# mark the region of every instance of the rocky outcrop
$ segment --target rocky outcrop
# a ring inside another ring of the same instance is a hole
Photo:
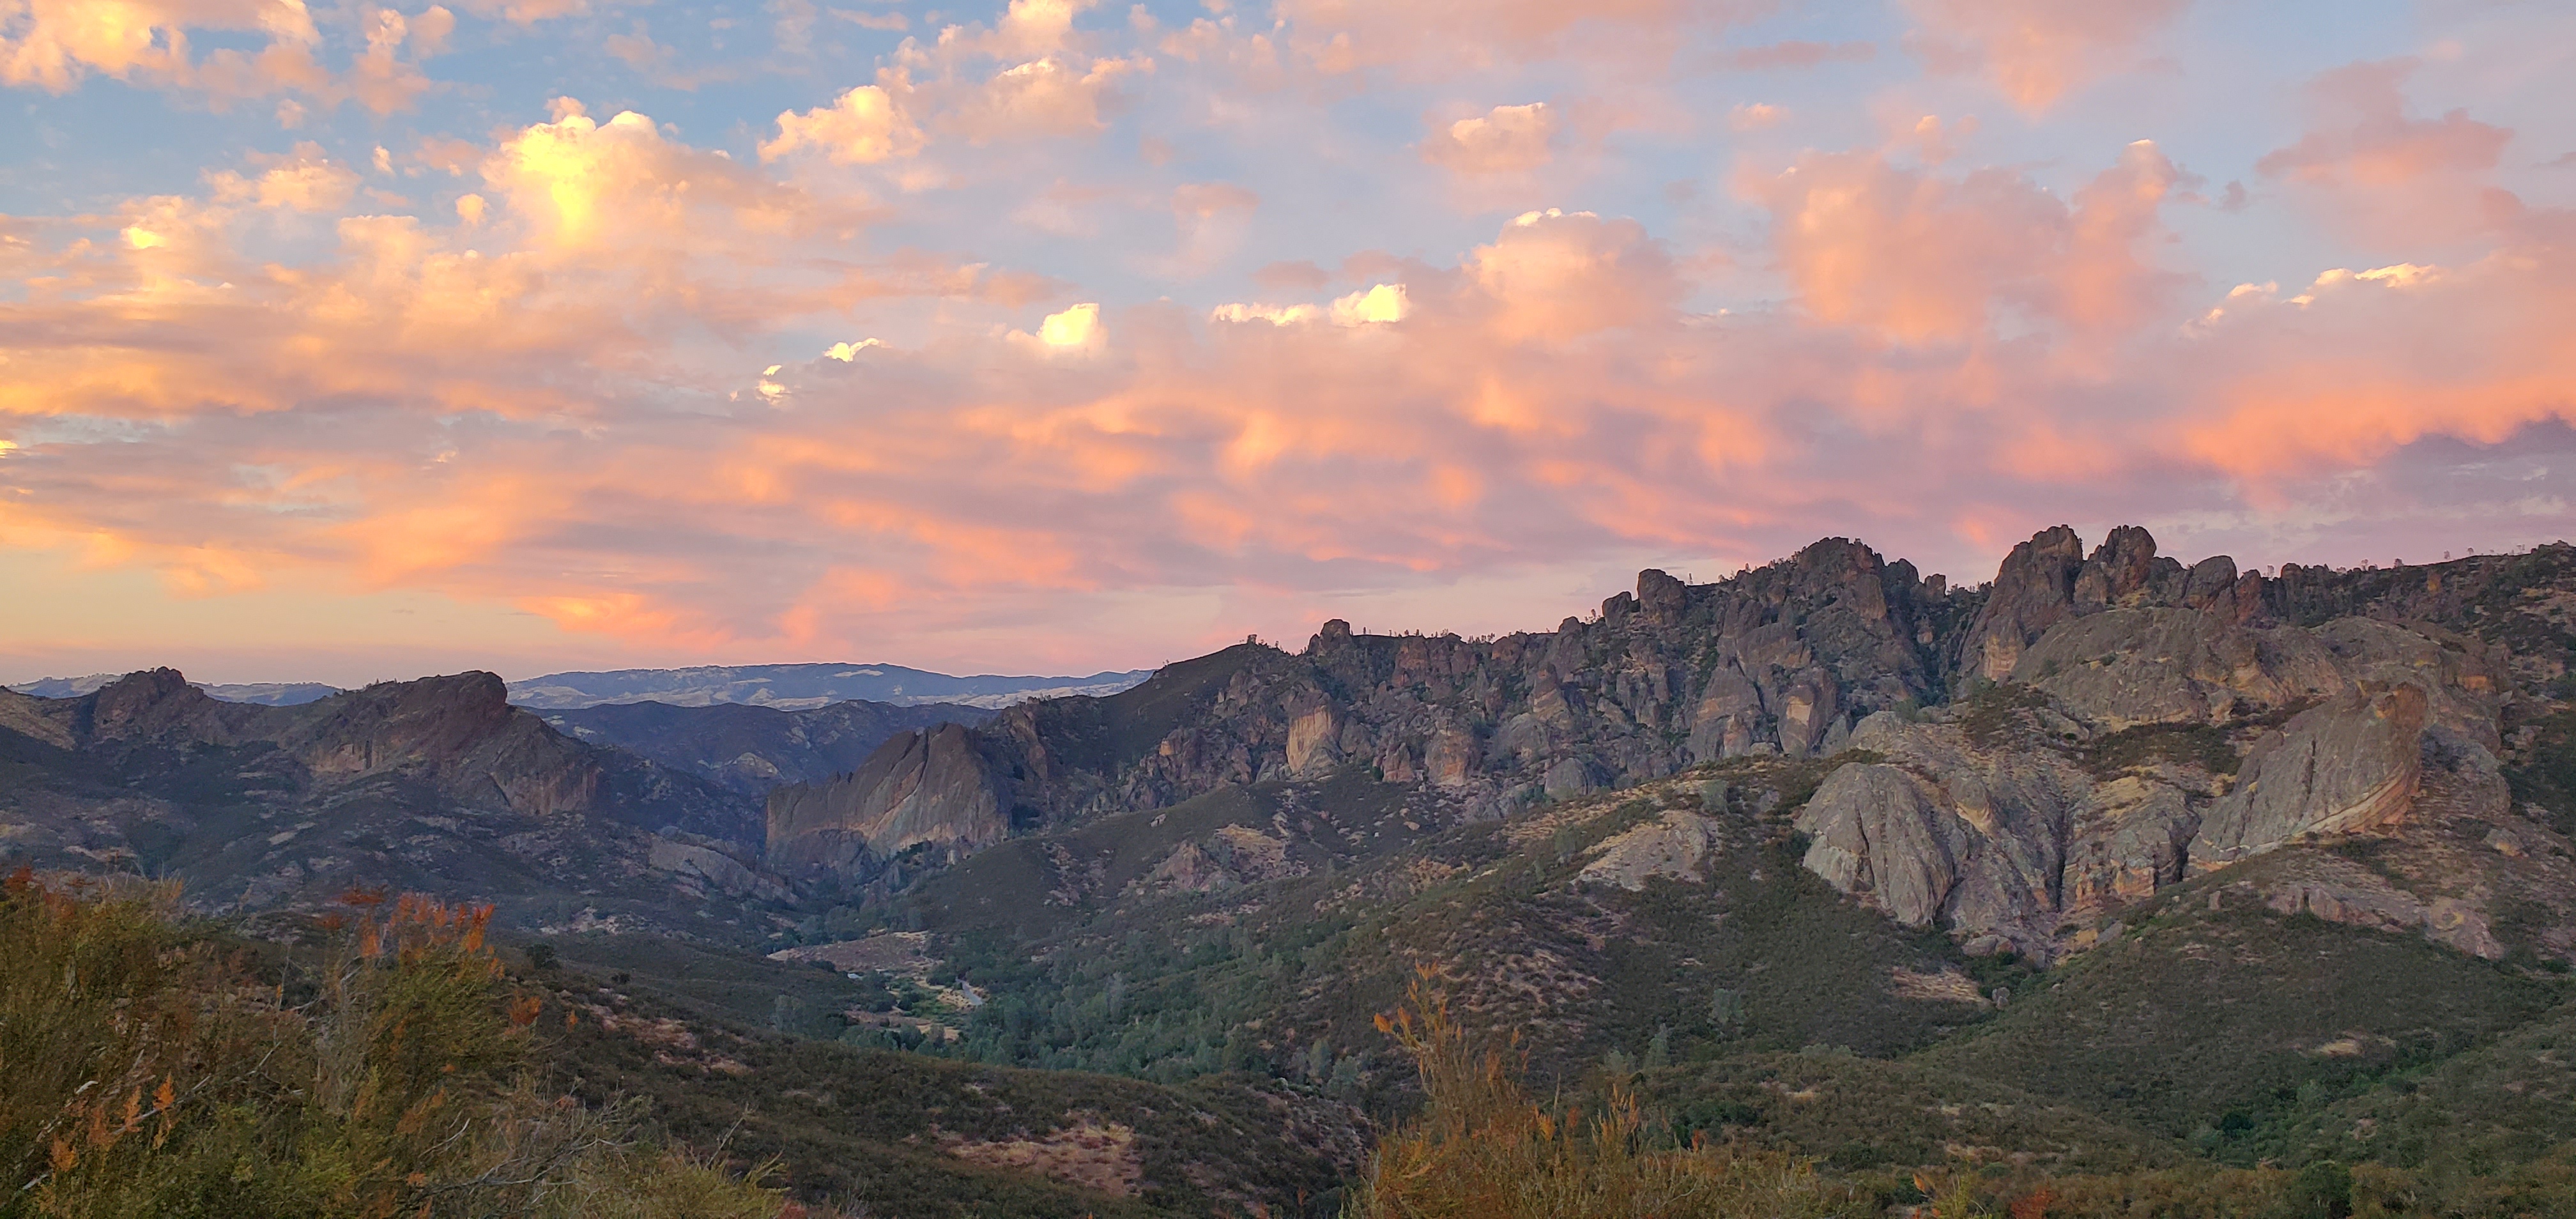
[[[2411,805],[2419,781],[2428,696],[2420,686],[2406,685],[2377,693],[2355,690],[2295,716],[2281,731],[2265,735],[2244,761],[2240,783],[2213,806],[2190,846],[2194,867],[2205,871],[2306,837],[2386,829],[2402,819]]]
[[[1930,784],[1902,767],[1877,764],[1852,764],[1834,770],[1796,819],[1796,828],[1810,838],[1803,865],[1840,891],[1857,897],[1907,926],[1924,926],[1945,913],[1971,847],[1969,827],[1953,808],[1947,807]]]
[[[2123,530],[2081,563],[2072,533],[2050,530],[2013,552],[1972,628],[1968,670],[2003,675],[2010,689],[1913,720],[1872,715],[1848,741],[1886,758],[1833,771],[1797,820],[1810,837],[1807,866],[1834,886],[1912,926],[1939,922],[1965,936],[2049,957],[2085,928],[2192,876],[2299,843],[2358,835],[2427,844],[2460,833],[2434,823],[2468,817],[2482,834],[2507,804],[2497,764],[2499,695],[2511,678],[2496,650],[2474,638],[2427,624],[2350,618],[2294,626],[2267,617],[2263,578],[2208,561],[2189,570],[2157,559],[2144,531]],[[2428,783],[2447,812],[2427,813]]]
[[[884,743],[857,771],[821,784],[796,784],[773,791],[767,799],[765,864],[772,870],[793,873],[817,869],[846,872],[872,858],[883,858],[920,843],[971,850],[1001,840],[1009,830],[1006,797],[975,737],[964,727],[948,723],[926,732],[906,732]]]
[[[2020,660],[2017,680],[2049,693],[2067,711],[2089,722],[2115,729],[2143,723],[2216,722],[2338,692],[2350,681],[2329,645],[2309,632],[2293,628],[2256,630],[2180,606],[2112,609],[2059,622],[2030,645]]]
[[[705,845],[656,836],[649,842],[647,864],[651,869],[693,879],[703,885],[734,896],[785,902],[793,897],[793,891],[779,879],[756,870],[728,854]]]
[[[2060,890],[2062,911],[2085,922],[2095,922],[2184,878],[2192,835],[2203,818],[2187,793],[2171,783],[2130,773],[2094,787],[2073,810]]]
[[[2000,682],[2013,676],[2029,643],[2072,612],[2075,583],[2084,566],[2080,537],[2069,527],[2057,526],[2015,546],[2003,562],[1973,625],[1962,641],[1958,669],[1968,677]]]
[[[1661,877],[1688,884],[1702,881],[1701,863],[1723,847],[1716,821],[1704,815],[1679,809],[1667,809],[1656,819],[1613,835],[1596,847],[1597,855],[1577,873],[1578,882],[1611,885],[1633,891],[1643,890],[1650,879]]]
[[[749,802],[636,757],[567,739],[506,700],[500,679],[482,672],[378,685],[295,705],[255,705],[214,700],[173,670],[129,674],[76,698],[0,702],[0,747],[17,765],[0,785],[0,852],[39,866],[133,867],[186,880],[191,899],[222,910],[321,902],[354,886],[403,885],[461,899],[498,902],[507,918],[540,917],[569,899],[669,902],[675,870],[688,872],[685,892],[769,901],[784,892],[731,874],[722,860],[759,843],[757,811]],[[665,829],[707,855],[694,870],[666,848],[656,870],[651,838]]]

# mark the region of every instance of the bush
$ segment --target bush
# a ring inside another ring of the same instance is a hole
[[[1506,1064],[1504,1050],[1481,1046],[1452,1018],[1446,998],[1419,970],[1402,1007],[1377,1022],[1413,1060],[1428,1102],[1419,1116],[1384,1138],[1344,1211],[1348,1219],[1608,1219],[1615,1217],[1792,1217],[1875,1214],[1874,1200],[1819,1177],[1808,1163],[1781,1155],[1735,1149],[1699,1137],[1688,1147],[1669,1146],[1650,1136],[1648,1119],[1622,1081],[1615,1080],[1597,1113],[1573,1107],[1552,1113],[1529,1097]]]
[[[45,881],[23,868],[0,891],[0,1169],[0,1219],[228,1216],[363,1217],[474,1215],[774,1216],[780,1199],[706,1164],[640,1143],[632,1105],[589,1106],[540,1094],[529,1065],[542,1000],[513,992],[484,936],[491,910],[356,892],[322,926],[328,946],[308,968],[254,974],[249,954],[177,925],[172,887]]]

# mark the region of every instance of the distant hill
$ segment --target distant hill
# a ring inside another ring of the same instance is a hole
[[[342,692],[341,688],[321,683],[256,683],[222,684],[190,683],[219,701],[272,706],[296,706],[316,701]],[[78,698],[94,692],[112,683],[124,675],[103,673],[67,678],[49,678],[7,687],[15,692],[43,698]]]
[[[946,723],[977,726],[997,713],[987,708],[944,703],[904,706],[856,700],[797,710],[739,704],[679,706],[657,701],[619,703],[541,712],[541,718],[561,732],[581,741],[627,750],[665,766],[692,773],[738,792],[758,794],[785,783],[815,782],[858,769],[878,747],[900,732],[933,728]]]
[[[762,833],[759,805],[693,774],[560,734],[530,711],[508,706],[500,677],[481,672],[374,685],[291,708],[216,701],[171,669],[130,674],[86,695],[63,700],[0,692],[0,868],[102,868],[184,880],[192,901],[205,909],[312,906],[356,886],[386,886],[500,903],[504,922],[577,921],[581,912],[684,924],[704,936],[741,923],[731,896],[785,896],[728,855],[756,853]]]
[[[1113,694],[1141,683],[1152,671],[1103,672],[1087,676],[953,676],[892,665],[836,663],[812,663],[555,673],[508,684],[512,703],[543,711],[651,701],[683,706],[746,704],[796,710],[856,699],[905,706],[941,703],[996,709],[1037,698]]]

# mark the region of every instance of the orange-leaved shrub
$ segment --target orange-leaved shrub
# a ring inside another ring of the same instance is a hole
[[[1780,1219],[1876,1214],[1875,1199],[1817,1174],[1809,1163],[1784,1155],[1695,1140],[1688,1146],[1665,1145],[1652,1136],[1645,1115],[1623,1081],[1614,1080],[1599,1107],[1550,1110],[1526,1092],[1506,1054],[1511,1047],[1480,1040],[1458,1022],[1433,971],[1419,968],[1402,1007],[1377,1021],[1416,1065],[1427,1103],[1417,1117],[1385,1136],[1344,1210],[1348,1219]]]
[[[626,1106],[591,1108],[538,1089],[531,1050],[543,998],[514,992],[485,936],[491,909],[353,891],[324,923],[325,947],[317,962],[263,978],[248,954],[180,923],[173,886],[40,877],[22,868],[0,887],[0,1219],[243,1216],[383,1219],[475,1215],[773,1219],[782,1200],[710,1162],[639,1139],[639,1115]]]

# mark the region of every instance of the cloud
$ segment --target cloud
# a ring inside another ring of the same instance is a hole
[[[2464,109],[2454,109],[2435,119],[2410,118],[2402,86],[2418,65],[2414,59],[2352,64],[2320,75],[2307,89],[2313,125],[2295,143],[2267,154],[2257,162],[2258,173],[2281,181],[2330,222],[2367,239],[2390,243],[2445,241],[2512,220],[2523,210],[2518,199],[2490,182],[2512,131],[2472,119]]]
[[[1580,5],[1548,0],[1281,0],[1272,7],[1285,37],[1309,67],[1328,76],[1389,67],[1410,75],[1439,76],[1557,56],[1606,58],[1659,73],[1681,37],[1697,29],[1715,28],[1766,11],[1770,5],[1747,2],[1690,3],[1685,0],[1602,0]]]
[[[326,40],[303,0],[11,0],[0,4],[0,84],[66,94],[95,74],[142,86],[197,93],[217,104],[294,92],[329,107],[350,100],[381,116],[409,108],[431,87],[418,62],[441,51],[455,24],[452,12],[435,4],[413,18],[389,8],[357,7],[362,46],[348,56],[347,71],[336,74],[322,61]],[[221,45],[201,56],[191,55],[191,32],[257,38],[257,49]],[[306,108],[289,99],[278,107],[279,122],[289,128],[301,122]]]
[[[830,107],[783,112],[777,117],[778,137],[760,144],[758,151],[764,161],[783,157],[804,147],[820,151],[836,164],[865,164],[918,153],[923,137],[912,119],[900,110],[887,90],[875,84],[845,90]]]
[[[1669,317],[1683,289],[1669,258],[1634,220],[1607,220],[1591,213],[1548,210],[1522,214],[1505,227],[1494,243],[1476,248],[1469,260],[1469,273],[1494,303],[1493,328],[1508,341],[1562,342],[1616,327],[1644,324]]]
[[[1551,145],[1561,125],[1557,111],[1543,101],[1526,104],[1494,106],[1487,114],[1435,126],[1420,148],[1423,159],[1459,175],[1476,176],[1528,173],[1551,160]]]
[[[1103,127],[1103,109],[1117,98],[1117,82],[1140,66],[1124,59],[1104,59],[1079,68],[1062,58],[1051,56],[1002,69],[971,90],[940,89],[945,106],[938,116],[939,125],[977,144],[1094,133]]]
[[[1746,189],[1771,212],[1773,250],[1803,309],[1827,324],[1868,328],[1902,343],[1957,342],[1983,336],[2007,310],[2030,322],[2086,331],[2113,331],[2155,311],[2175,281],[2143,261],[2139,247],[2161,231],[2159,208],[2181,175],[2151,143],[2140,141],[2076,194],[2072,206],[2014,171],[1982,168],[1954,179],[1896,163],[1880,152],[1809,153],[1774,178],[1750,180]]]
[[[1907,44],[1935,71],[1984,76],[2017,108],[2030,115],[2044,112],[2063,96],[2111,72],[2131,67],[2139,47],[2177,19],[2190,0],[2093,0],[2073,4],[2050,0],[1906,0],[1906,7],[1920,23]]]
[[[1827,63],[1852,63],[1868,61],[1875,57],[1876,45],[1866,41],[1826,42],[1791,40],[1772,44],[1734,49],[1722,55],[1719,61],[1722,66],[1744,71],[1812,68]]]
[[[1754,103],[1737,105],[1729,114],[1729,125],[1734,131],[1747,132],[1765,129],[1779,125],[1787,116],[1787,112],[1781,107],[1769,104]]]
[[[259,206],[306,212],[337,211],[349,201],[360,179],[345,166],[330,162],[318,143],[299,143],[289,158],[280,158],[255,179],[230,170],[208,175],[214,199],[221,203],[252,202]]]
[[[141,82],[181,82],[193,75],[195,65],[188,59],[185,34],[190,29],[264,34],[271,49],[311,47],[320,37],[301,0],[116,0],[110,4],[83,0],[18,0],[0,10],[0,83],[65,93],[91,72]]]

